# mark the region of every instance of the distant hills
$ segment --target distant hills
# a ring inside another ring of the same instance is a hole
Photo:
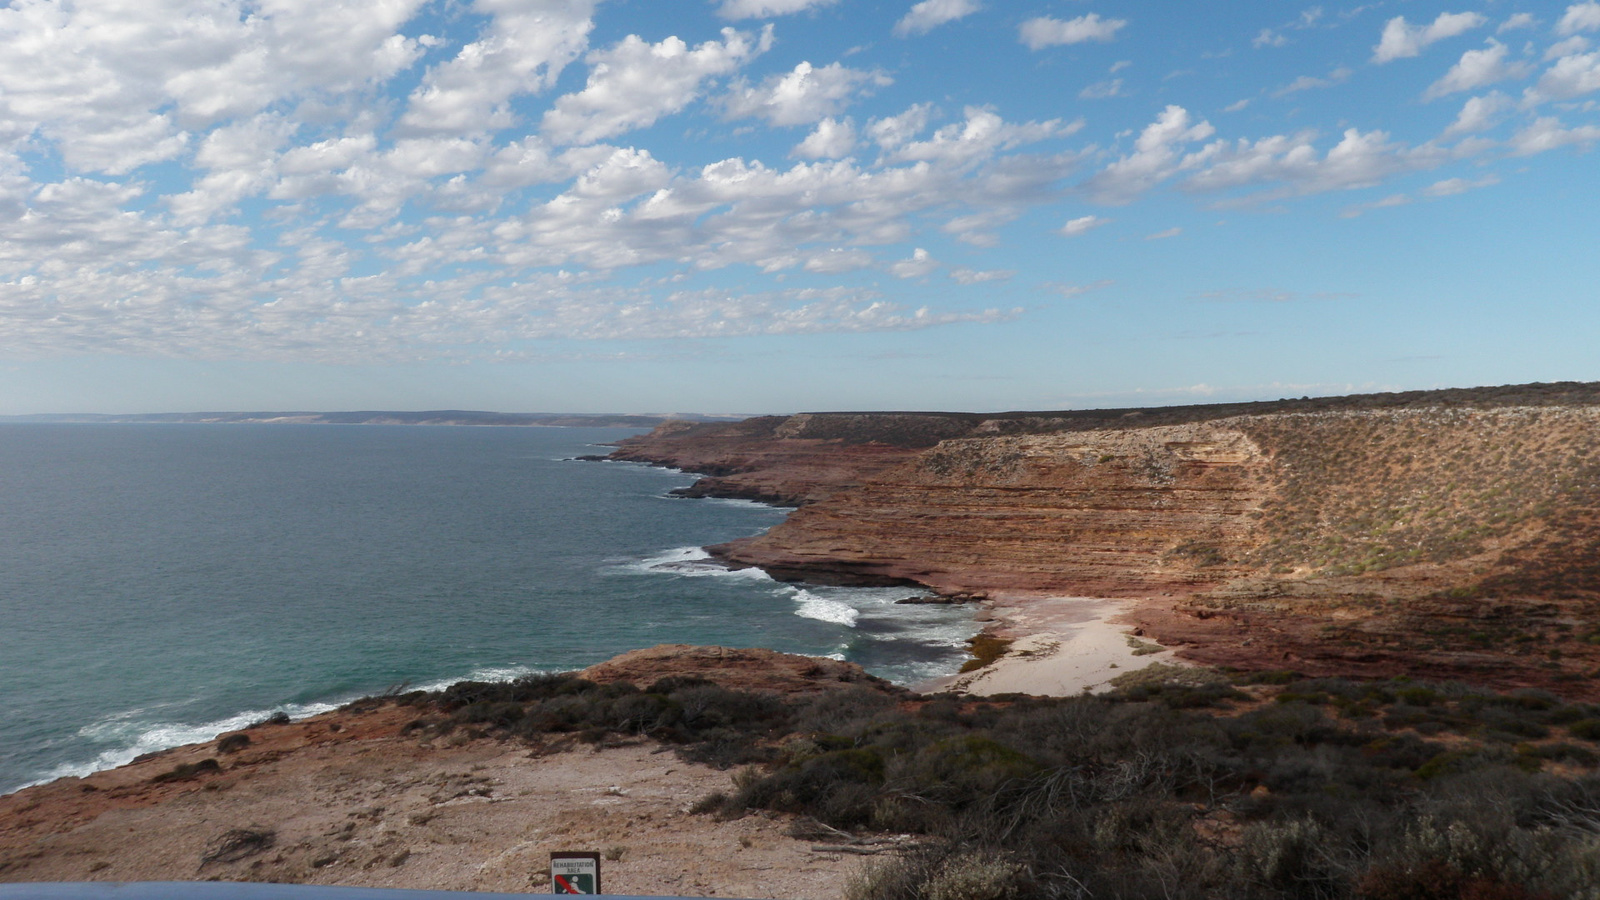
[[[329,424],[352,425],[438,425],[524,427],[532,426],[623,427],[652,427],[669,420],[704,422],[734,422],[744,417],[673,413],[667,414],[602,414],[508,413],[466,410],[431,410],[427,411],[370,411],[314,412],[299,411],[166,413],[152,414],[47,414],[16,416],[0,416],[0,423],[119,423],[142,424]]]

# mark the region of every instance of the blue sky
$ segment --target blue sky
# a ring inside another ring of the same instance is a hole
[[[1600,377],[1600,177],[1600,2],[1347,3],[910,0],[257,0],[15,0],[0,8],[0,413],[473,407],[517,411],[734,412],[902,408],[982,410],[1164,404]]]

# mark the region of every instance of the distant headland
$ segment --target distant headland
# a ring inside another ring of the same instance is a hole
[[[331,412],[292,411],[211,412],[126,414],[44,414],[0,416],[0,423],[129,424],[293,424],[539,427],[654,427],[666,421],[717,422],[737,422],[744,417],[681,413],[635,414],[510,413],[469,410],[427,410],[423,411],[353,411]]]

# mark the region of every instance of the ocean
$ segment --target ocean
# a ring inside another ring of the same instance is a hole
[[[900,684],[953,673],[978,625],[959,607],[894,604],[915,590],[779,584],[756,570],[728,571],[707,558],[700,546],[758,533],[781,521],[787,511],[744,501],[671,498],[693,476],[635,464],[573,460],[637,430],[609,428],[498,428],[390,426],[0,424],[0,791],[122,764],[136,755],[212,737],[281,711],[303,717],[397,685],[433,688],[464,679],[497,679],[583,667],[631,649],[667,642],[753,646],[847,659]]]

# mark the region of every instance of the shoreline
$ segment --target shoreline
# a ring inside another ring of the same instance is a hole
[[[1156,663],[1191,665],[1177,658],[1173,649],[1139,636],[1128,617],[1141,601],[1119,598],[1010,596],[993,597],[983,606],[992,621],[982,632],[1010,642],[1000,657],[976,669],[911,686],[918,693],[954,692],[971,696],[990,696],[1013,693],[1063,697],[1085,692],[1096,693],[1111,689],[1113,680]]]

